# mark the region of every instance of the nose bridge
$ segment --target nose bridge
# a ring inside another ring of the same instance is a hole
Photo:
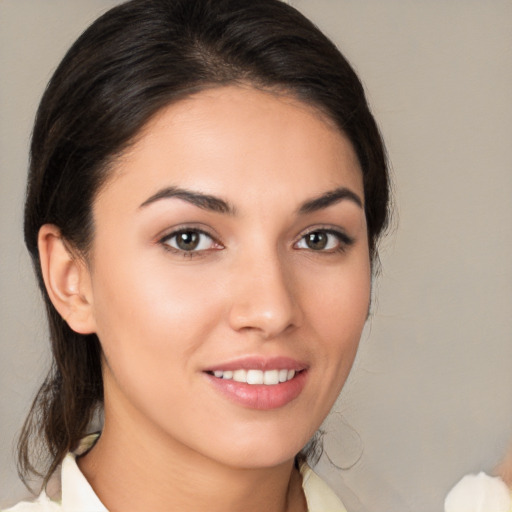
[[[295,291],[295,286],[292,269],[286,266],[280,255],[278,250],[266,249],[246,253],[239,259],[234,279],[232,303],[230,314],[230,323],[233,329],[254,331],[266,338],[275,337],[292,326],[297,326],[300,322],[300,310]]]

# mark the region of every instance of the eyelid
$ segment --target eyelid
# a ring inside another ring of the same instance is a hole
[[[313,226],[307,229],[301,233],[293,245],[294,247],[307,236],[314,233],[325,233],[334,236],[338,239],[340,246],[334,249],[326,250],[320,250],[316,251],[313,249],[308,249],[313,252],[324,253],[331,253],[341,251],[343,251],[355,243],[355,239],[347,234],[344,230],[338,227],[328,226],[321,226]]]
[[[155,242],[163,247],[167,251],[186,257],[200,256],[210,251],[220,250],[224,248],[224,245],[219,241],[219,237],[213,234],[210,230],[191,224],[183,224],[166,230],[156,238]],[[184,232],[194,232],[206,236],[212,240],[213,244],[218,246],[206,249],[185,251],[175,247],[172,247],[167,241]]]
[[[185,222],[162,229],[154,238],[154,242],[158,243],[175,235],[185,231],[192,231],[207,235],[220,244],[220,236],[216,232],[216,231],[209,226],[202,223],[196,222],[191,222],[189,223]]]

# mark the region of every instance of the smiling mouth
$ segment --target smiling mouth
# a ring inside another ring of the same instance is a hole
[[[297,371],[292,369],[281,369],[265,370],[265,371],[257,369],[238,369],[236,370],[222,370],[208,371],[207,373],[219,379],[226,380],[230,380],[251,385],[262,385],[273,386],[290,381],[295,377],[295,375],[300,373],[304,370]]]

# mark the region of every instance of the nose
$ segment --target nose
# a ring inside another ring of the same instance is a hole
[[[258,257],[254,255],[243,260],[237,265],[237,271],[233,273],[231,308],[229,312],[229,321],[231,328],[239,332],[253,332],[264,339],[272,339],[300,325],[302,321],[302,312],[297,294],[297,284],[290,268],[285,268],[277,255]]]

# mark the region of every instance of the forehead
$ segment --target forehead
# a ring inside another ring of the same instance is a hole
[[[358,160],[351,143],[329,118],[318,109],[291,96],[242,86],[226,86],[203,91],[164,108],[150,120],[127,151],[114,163],[110,179],[103,188],[106,192],[120,186],[133,186],[141,195],[154,193],[156,186],[176,185],[199,189],[205,192],[236,195],[247,191],[250,186],[268,196],[271,189],[293,196],[303,194],[307,190],[313,195],[342,184],[351,186],[363,197],[361,172]]]

